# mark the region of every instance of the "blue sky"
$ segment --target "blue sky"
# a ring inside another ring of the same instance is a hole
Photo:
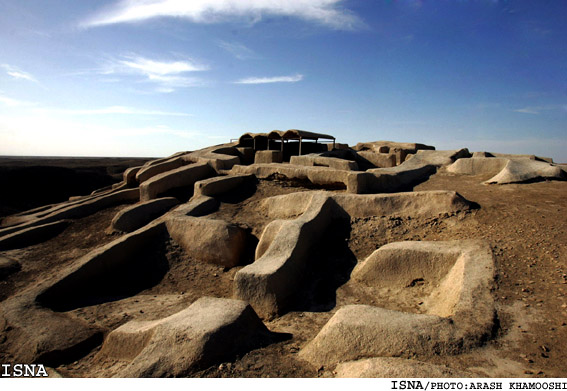
[[[248,131],[257,132],[294,128],[333,134],[341,142],[384,140],[427,143],[441,149],[469,148],[469,150],[537,154],[567,163],[567,3],[563,0],[532,1],[462,0],[191,0],[103,0],[0,0],[0,155],[133,156],[165,156],[181,150],[192,150],[229,141]]]

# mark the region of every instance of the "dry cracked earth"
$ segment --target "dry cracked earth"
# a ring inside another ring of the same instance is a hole
[[[545,181],[525,184],[491,185],[481,184],[489,177],[437,173],[415,187],[413,191],[434,190],[453,190],[479,206],[473,210],[428,218],[404,217],[351,218],[350,232],[332,228],[318,245],[312,260],[317,266],[308,286],[301,288],[302,303],[278,318],[263,321],[269,330],[278,333],[279,338],[267,346],[190,374],[194,377],[334,377],[335,367],[316,367],[298,358],[298,352],[313,338],[340,307],[349,304],[377,304],[388,307],[388,303],[376,303],[372,297],[361,297],[353,293],[348,281],[353,267],[383,245],[398,241],[436,241],[458,239],[486,239],[495,257],[496,283],[492,293],[496,301],[497,323],[491,338],[480,347],[459,355],[433,355],[427,358],[428,362],[467,371],[479,377],[567,377],[567,212],[567,181]],[[167,270],[155,285],[129,297],[69,310],[68,315],[111,330],[132,320],[160,319],[182,310],[202,296],[233,298],[233,277],[243,266],[228,268],[201,262],[188,256],[171,238],[165,238],[153,250],[152,256],[164,260]],[[62,270],[90,251],[117,238],[120,234],[106,232],[112,217],[127,205],[105,209],[87,217],[76,220],[56,237],[39,244],[1,253],[20,261],[23,269],[0,282],[0,301],[25,290],[30,285]],[[274,180],[260,180],[254,193],[242,197],[224,198],[218,211],[209,216],[244,226],[258,239],[270,219],[258,205],[266,197],[311,189],[303,184]],[[107,377],[115,375],[126,363],[98,356],[100,346],[73,361],[53,369],[63,377]],[[4,333],[0,337],[0,363],[11,362],[9,341]]]

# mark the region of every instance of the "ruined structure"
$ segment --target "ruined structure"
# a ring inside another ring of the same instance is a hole
[[[301,344],[297,360],[315,369],[328,368],[333,376],[463,376],[471,373],[428,362],[432,356],[443,357],[471,352],[495,337],[498,316],[493,295],[495,268],[492,246],[485,240],[417,241],[388,241],[371,253],[359,258],[346,246],[353,225],[356,221],[414,219],[419,221],[468,215],[480,206],[451,190],[412,191],[434,174],[492,176],[484,182],[488,185],[567,178],[565,168],[545,158],[470,153],[467,149],[440,151],[423,144],[384,142],[359,143],[352,149],[336,143],[333,136],[296,130],[243,134],[238,142],[177,154],[125,170],[123,182],[103,191],[4,218],[0,233],[0,277],[5,280],[21,273],[21,266],[41,259],[12,259],[12,252],[54,239],[80,219],[122,204],[106,228],[111,240],[17,289],[1,303],[0,317],[3,357],[26,363],[41,363],[55,367],[86,359],[90,367],[79,374],[89,376],[189,376],[282,340],[281,335],[299,333],[299,329],[279,328],[278,321],[290,313],[302,313],[322,324],[313,336]],[[208,275],[208,285],[216,285],[221,273],[229,273],[228,291],[215,297],[204,293],[186,297],[179,277],[191,284],[196,274],[171,261],[174,253],[218,272]],[[239,216],[239,208],[252,215],[251,204],[258,215],[253,225],[226,216]],[[276,193],[263,197],[261,190],[270,183],[278,186]],[[331,263],[321,255],[326,247],[332,248]],[[168,279],[171,289],[158,290]],[[140,308],[152,308],[150,315]]]

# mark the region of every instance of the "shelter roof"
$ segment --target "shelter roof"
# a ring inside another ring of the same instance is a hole
[[[267,133],[258,133],[246,132],[248,133],[244,133],[239,139],[239,143],[246,139],[265,138],[269,137]]]
[[[310,132],[302,130],[294,129],[290,129],[286,131],[274,130],[268,134],[268,138],[272,138],[295,139],[310,139],[314,140],[321,139],[330,139],[334,141],[335,137],[325,134]]]

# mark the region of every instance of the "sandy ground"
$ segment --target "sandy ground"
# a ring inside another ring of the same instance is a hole
[[[413,190],[455,190],[467,199],[481,205],[477,210],[427,219],[379,217],[352,219],[350,230],[332,229],[313,255],[313,267],[305,284],[297,286],[302,302],[282,316],[265,323],[269,329],[280,334],[280,341],[231,361],[192,374],[197,377],[331,377],[335,368],[315,368],[297,358],[297,353],[321,328],[342,304],[369,303],[401,309],[408,303],[385,302],[355,294],[348,282],[353,266],[383,244],[403,240],[437,240],[483,238],[489,242],[495,255],[497,276],[495,293],[499,326],[492,339],[482,347],[463,355],[431,357],[427,361],[470,371],[477,376],[506,377],[567,377],[567,219],[567,182],[543,182],[517,185],[493,186],[482,185],[483,177],[436,174]],[[69,314],[111,330],[132,319],[156,319],[178,312],[202,296],[232,297],[233,276],[243,266],[227,269],[189,258],[178,245],[166,237],[155,246],[156,256],[165,257],[169,268],[159,283],[125,299],[70,310]],[[74,222],[60,235],[44,243],[22,249],[2,252],[22,262],[22,270],[0,283],[0,301],[61,269],[89,251],[118,237],[104,232],[113,216],[125,205],[105,210]],[[259,200],[272,195],[309,190],[301,185],[275,181],[260,181],[255,193],[242,197],[224,199],[220,210],[209,217],[219,218],[245,226],[258,238],[269,219],[257,206]],[[110,377],[126,363],[102,360],[96,355],[98,348],[79,360],[56,368],[65,377]],[[10,362],[9,343],[0,334],[0,362]]]

